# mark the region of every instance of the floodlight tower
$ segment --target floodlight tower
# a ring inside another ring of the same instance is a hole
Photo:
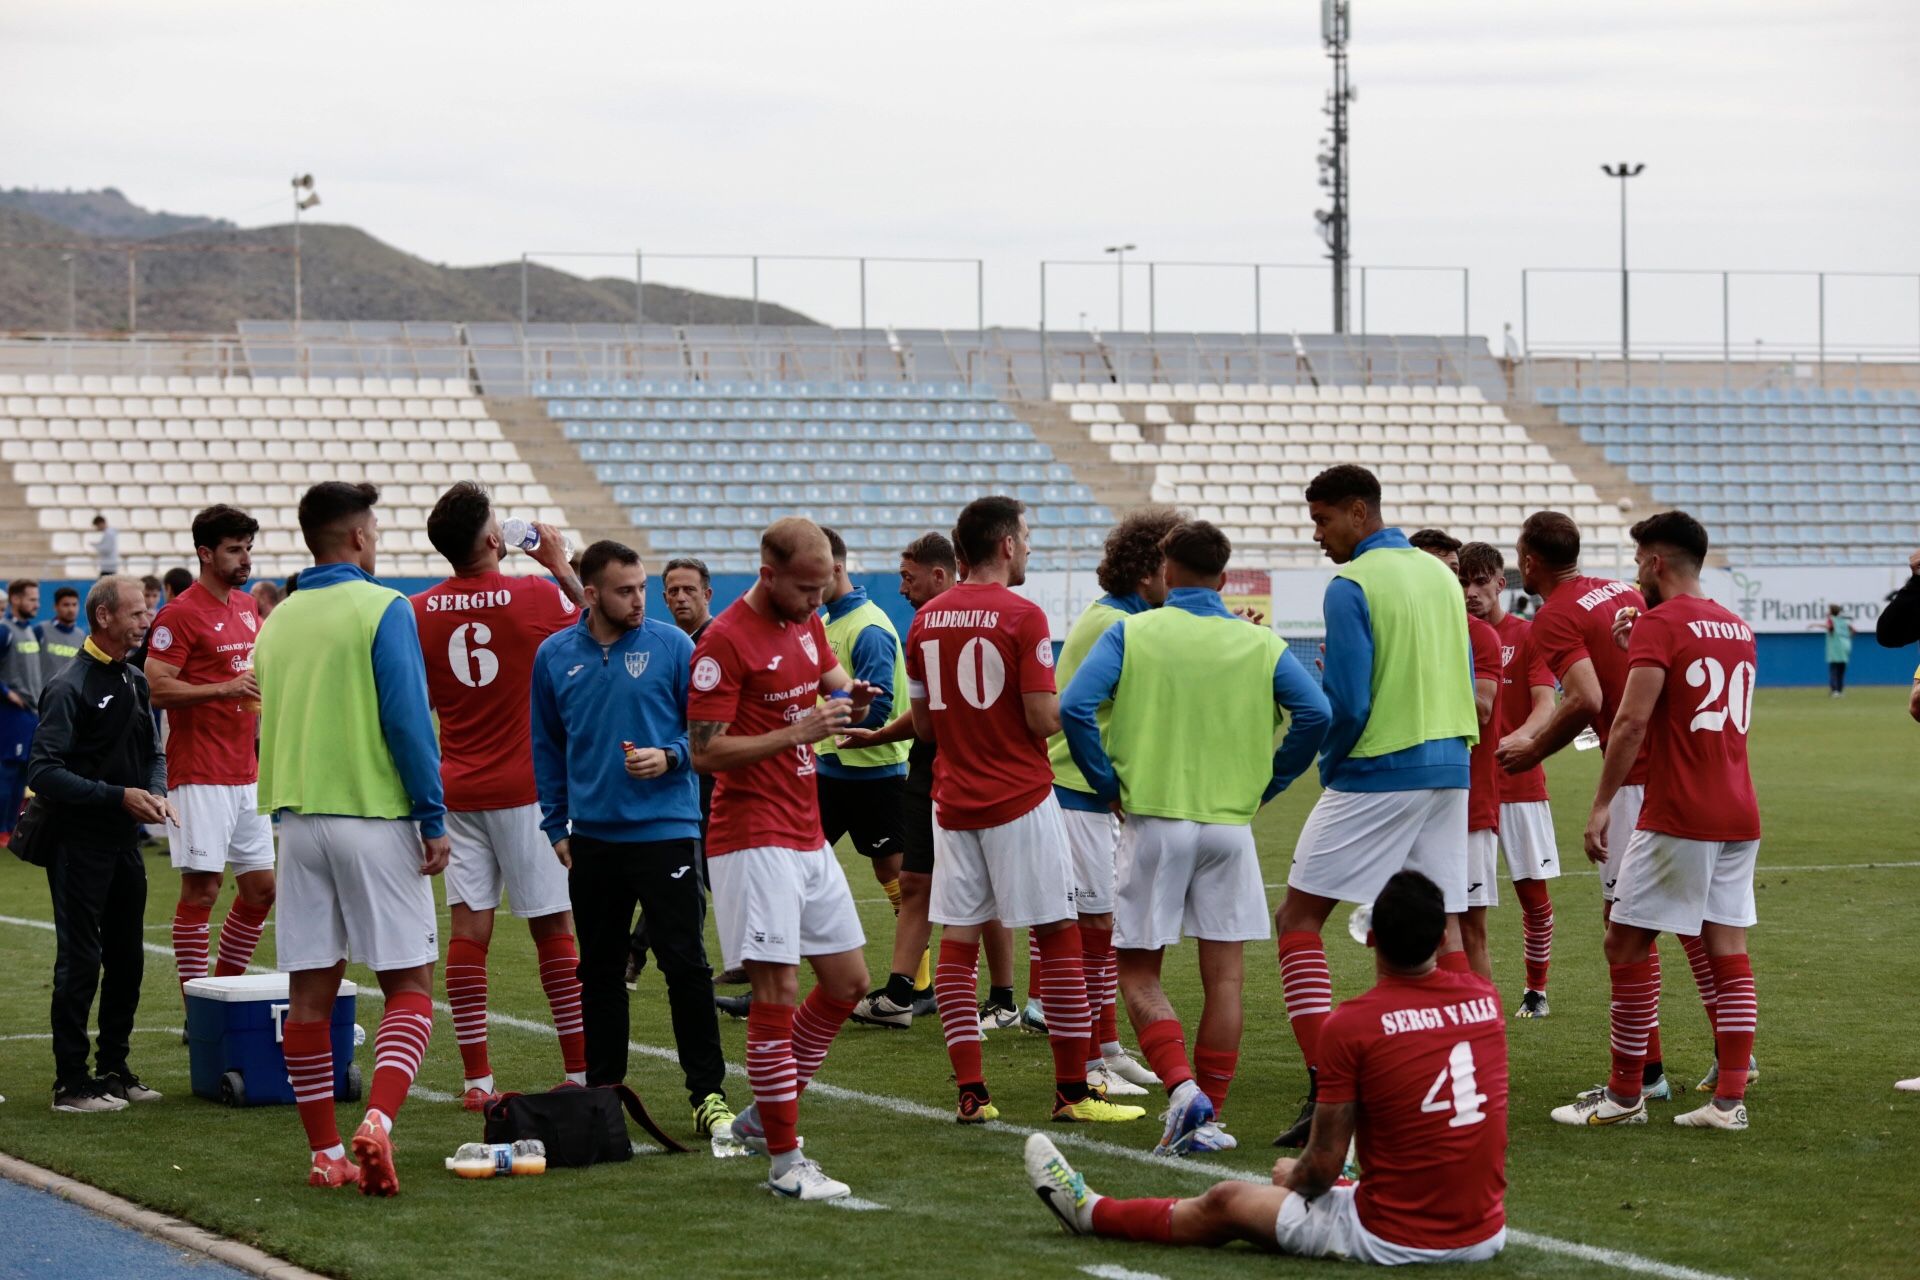
[[[294,209],[294,323],[297,330],[302,320],[302,276],[301,269],[300,216],[302,211],[318,205],[321,201],[319,195],[314,190],[314,177],[310,174],[295,176],[291,181]]]
[[[1347,47],[1350,31],[1351,0],[1322,0],[1322,43],[1333,64],[1333,84],[1322,112],[1330,121],[1328,133],[1321,140],[1319,185],[1330,194],[1331,208],[1316,210],[1315,217],[1333,265],[1333,331],[1347,333],[1350,238],[1348,206],[1349,163],[1348,150],[1348,105],[1358,97],[1348,78]]]
[[[1621,358],[1627,383],[1631,386],[1630,353],[1628,244],[1627,237],[1627,180],[1639,175],[1646,167],[1644,163],[1622,163],[1615,164],[1601,164],[1604,175],[1619,181],[1620,201],[1620,240],[1621,244],[1620,269],[1622,301],[1621,320]]]

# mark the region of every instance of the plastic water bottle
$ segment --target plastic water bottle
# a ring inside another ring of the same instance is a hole
[[[1589,725],[1580,731],[1573,741],[1573,745],[1577,751],[1585,751],[1597,749],[1602,745],[1598,733]]]
[[[461,1177],[477,1179],[511,1175],[520,1176],[545,1174],[547,1162],[544,1144],[535,1138],[508,1144],[467,1143],[460,1146],[454,1155],[445,1161],[446,1167]]]
[[[356,1023],[354,1026],[354,1033],[353,1042],[356,1049],[363,1046],[366,1041],[366,1031],[363,1025]]]
[[[502,536],[507,546],[526,552],[530,552],[538,548],[541,542],[540,534],[533,523],[515,516],[502,522]],[[571,552],[571,544],[563,538],[562,545],[563,552]]]

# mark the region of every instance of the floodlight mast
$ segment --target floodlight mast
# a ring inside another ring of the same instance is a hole
[[[1348,79],[1347,47],[1350,31],[1351,0],[1322,0],[1322,43],[1333,63],[1333,85],[1322,111],[1331,123],[1319,154],[1319,185],[1330,193],[1331,209],[1316,210],[1315,219],[1333,265],[1332,326],[1334,333],[1348,332],[1348,276],[1350,259],[1348,121],[1348,107],[1356,95]]]
[[[293,197],[294,230],[293,239],[294,303],[294,323],[296,331],[301,327],[303,307],[302,290],[300,219],[301,212],[321,203],[319,195],[314,190],[314,177],[310,174],[296,175],[291,181]]]

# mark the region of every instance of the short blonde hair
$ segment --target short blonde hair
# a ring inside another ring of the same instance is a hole
[[[797,515],[778,519],[764,531],[760,544],[762,563],[774,567],[783,567],[798,555],[814,553],[831,562],[831,546],[823,530],[812,520]]]

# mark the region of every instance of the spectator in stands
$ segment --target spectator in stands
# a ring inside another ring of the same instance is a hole
[[[38,613],[40,589],[37,580],[21,578],[9,583],[6,626],[0,629],[0,687],[0,819],[0,845],[9,842],[24,799],[29,756],[38,719],[38,701],[47,677],[43,627],[33,620]]]
[[[160,606],[163,592],[163,584],[160,578],[149,574],[141,577],[141,583],[144,595],[147,612],[151,615],[157,612]]]
[[[46,674],[49,678],[79,654],[88,630],[79,620],[80,598],[76,588],[62,587],[55,590],[55,619],[43,628]]]
[[[1915,551],[1909,561],[1911,575],[1907,583],[1888,599],[1876,623],[1876,639],[1881,646],[1887,648],[1903,648],[1920,640],[1920,551]]]
[[[119,573],[120,563],[117,530],[111,527],[103,514],[95,514],[91,526],[98,535],[91,549],[97,558],[99,576],[104,577]]]
[[[106,1112],[161,1099],[130,1070],[128,1056],[144,965],[143,922],[147,883],[138,845],[140,824],[179,820],[165,793],[166,765],[145,678],[126,656],[151,621],[133,578],[112,575],[93,585],[87,600],[91,631],[80,660],[65,666],[45,687],[45,723],[36,739],[28,773],[37,797],[57,810],[48,832],[57,832],[59,848],[48,870],[56,933],[51,1025],[56,1072],[52,1107],[63,1112]],[[88,1019],[98,989],[97,1076],[88,1072]]]
[[[1839,603],[1829,604],[1829,614],[1823,623],[1812,624],[1813,628],[1826,632],[1825,655],[1829,673],[1830,697],[1841,697],[1844,693],[1845,678],[1852,647],[1852,624]]]
[[[250,589],[258,613],[263,623],[284,597],[284,593],[278,585],[269,580],[262,580],[253,584]]]

